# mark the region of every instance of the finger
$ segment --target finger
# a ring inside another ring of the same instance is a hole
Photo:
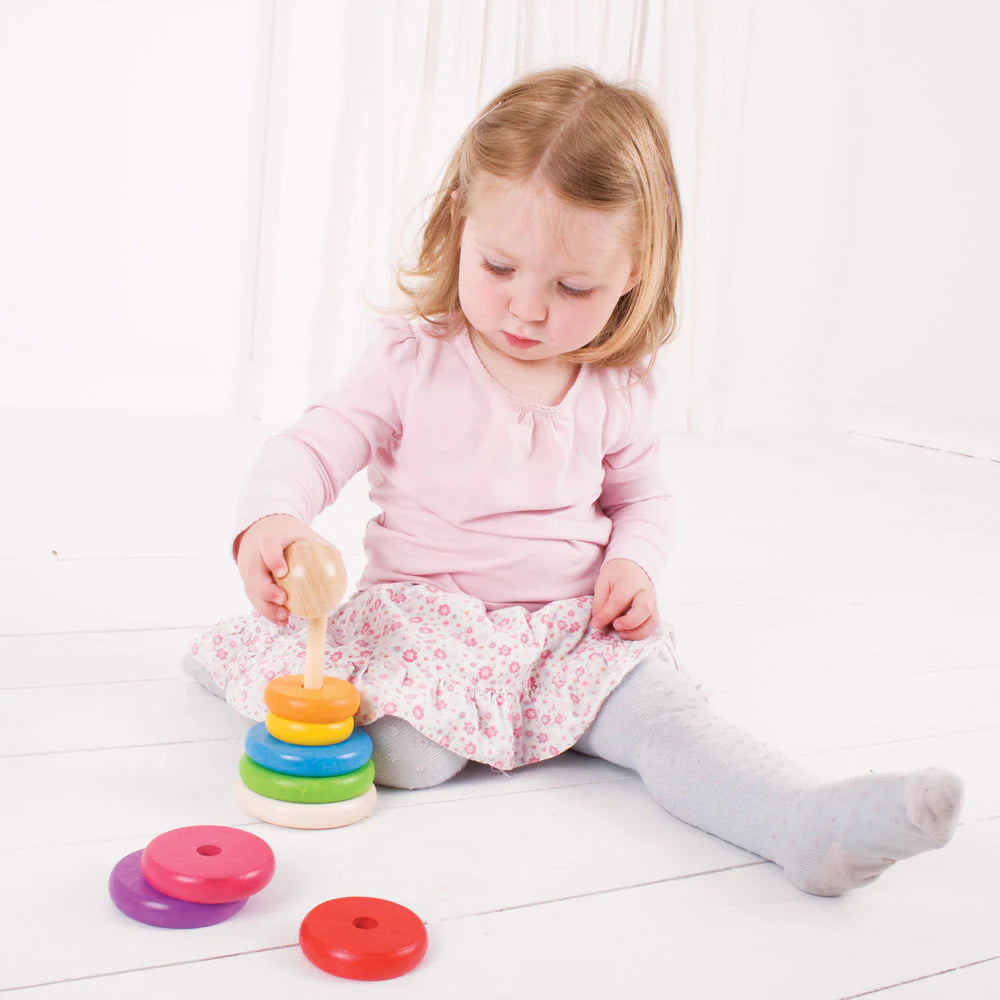
[[[594,626],[600,628],[605,626],[629,607],[632,597],[627,585],[621,581],[614,581],[603,605],[598,614],[594,616]]]
[[[653,596],[650,591],[643,590],[636,594],[628,611],[614,621],[614,628],[618,631],[625,631],[636,628],[645,623],[652,613],[655,606]]]
[[[273,538],[265,542],[261,548],[261,558],[266,568],[276,581],[287,574],[288,568],[284,555],[284,546],[278,538]]]
[[[279,605],[256,598],[251,598],[251,604],[259,613],[269,621],[276,625],[282,626],[287,624],[288,618],[287,610]]]
[[[260,558],[250,570],[247,588],[249,596],[263,604],[272,604],[279,608],[287,602],[287,595],[284,589],[275,582],[264,561]]]
[[[262,570],[247,588],[247,593],[253,606],[269,620],[277,624],[287,620],[289,615],[285,602],[286,596],[283,590],[275,585],[268,574]]]
[[[649,618],[644,624],[637,628],[619,632],[617,632],[618,637],[629,641],[645,639],[652,635],[656,627],[656,622]]]
[[[637,640],[647,638],[655,632],[659,626],[659,617],[658,610],[654,607],[653,613],[640,625],[634,628],[618,631],[617,635],[621,638],[628,640]]]
[[[602,627],[606,622],[600,621],[610,588],[610,583],[607,577],[603,575],[599,575],[595,587],[595,591],[592,603],[592,625],[595,627]]]

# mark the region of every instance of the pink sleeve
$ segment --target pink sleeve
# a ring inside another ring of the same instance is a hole
[[[377,449],[401,432],[401,408],[413,379],[418,335],[404,320],[382,320],[373,325],[369,347],[336,389],[308,408],[294,425],[266,441],[244,484],[237,506],[233,552],[240,534],[259,519],[270,514],[288,514],[307,524],[334,501],[345,484],[370,462]]]
[[[611,442],[604,458],[604,479],[599,505],[612,521],[612,534],[605,552],[605,562],[615,558],[626,558],[641,566],[655,585],[663,572],[669,556],[674,531],[675,503],[660,450],[660,422],[655,404],[655,372],[641,383],[632,386],[625,395],[627,400],[627,413],[624,420],[624,432]]]

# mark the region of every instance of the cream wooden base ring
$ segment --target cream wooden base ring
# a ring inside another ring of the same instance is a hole
[[[240,805],[248,814],[261,821],[280,826],[301,829],[326,829],[346,826],[364,819],[372,813],[377,801],[377,793],[374,784],[361,796],[340,802],[319,804],[294,803],[272,799],[259,795],[239,782],[237,788],[237,797]]]

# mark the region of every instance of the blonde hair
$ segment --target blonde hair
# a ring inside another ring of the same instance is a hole
[[[614,212],[624,210],[635,221],[633,252],[638,278],[636,286],[619,299],[603,331],[586,346],[566,356],[570,361],[608,367],[629,366],[646,357],[651,368],[658,348],[669,340],[676,328],[675,298],[682,231],[681,210],[666,126],[653,100],[631,86],[609,84],[588,69],[569,67],[538,72],[523,77],[492,99],[463,135],[448,164],[428,218],[420,233],[416,264],[398,269],[397,284],[410,300],[405,312],[411,319],[421,318],[435,335],[450,336],[456,332],[455,319],[462,316],[458,288],[461,229],[468,212],[470,191],[483,174],[518,183],[537,176],[557,197],[572,205]]]

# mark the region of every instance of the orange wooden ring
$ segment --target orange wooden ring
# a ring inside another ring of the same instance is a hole
[[[321,689],[308,689],[304,687],[304,674],[293,674],[272,679],[265,688],[264,701],[267,708],[273,714],[292,721],[312,723],[335,723],[353,717],[360,707],[360,694],[354,686],[347,681],[335,677],[323,676]]]

